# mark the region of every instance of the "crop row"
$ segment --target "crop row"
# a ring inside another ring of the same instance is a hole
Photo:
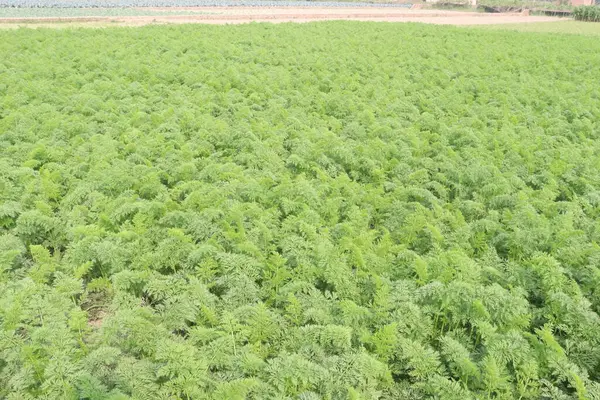
[[[217,14],[220,12],[209,12],[204,9],[185,10],[173,9],[160,10],[147,8],[0,8],[0,18],[49,18],[80,17],[111,17],[138,16],[195,15]]]

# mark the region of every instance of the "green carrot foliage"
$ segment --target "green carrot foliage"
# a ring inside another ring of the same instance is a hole
[[[458,28],[405,24],[331,22],[304,24],[33,30],[0,31],[0,399],[486,399],[600,399],[600,84],[600,43],[592,37],[463,30]]]

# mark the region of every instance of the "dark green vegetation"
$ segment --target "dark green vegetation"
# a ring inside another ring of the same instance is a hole
[[[600,22],[600,6],[581,6],[573,9],[573,16],[575,20],[591,22]]]
[[[596,67],[600,62],[600,42],[594,37],[513,33],[402,24],[333,22],[301,25],[190,26],[89,30],[17,30],[0,35],[0,398],[15,399],[471,399],[599,398],[600,393],[600,89]]]

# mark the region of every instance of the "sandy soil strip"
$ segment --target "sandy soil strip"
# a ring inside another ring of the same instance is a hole
[[[307,22],[312,21],[335,20],[382,21],[391,22],[420,22],[438,24],[469,25],[519,23],[558,21],[561,18],[540,16],[528,16],[517,13],[495,14],[455,11],[414,9],[372,8],[317,8],[263,7],[199,7],[195,8],[185,8],[185,11],[198,11],[197,15],[124,16],[88,17],[76,17],[16,18],[0,18],[0,24],[5,25],[15,24],[20,25],[50,25],[57,22],[78,25],[88,23],[112,25],[140,26],[150,24],[172,24],[195,23],[220,24],[235,24],[253,22]],[[157,8],[150,8],[150,10],[164,10]]]

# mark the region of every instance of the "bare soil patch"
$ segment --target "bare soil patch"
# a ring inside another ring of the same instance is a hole
[[[367,8],[359,8],[275,7],[186,7],[179,10],[188,12],[193,11],[199,13],[194,15],[126,16],[39,18],[0,18],[0,26],[10,25],[27,26],[45,26],[60,22],[58,25],[72,24],[76,26],[85,26],[87,22],[92,26],[112,25],[137,26],[152,24],[180,24],[187,23],[224,24],[236,24],[254,22],[304,22],[328,20],[348,20],[371,21],[400,22],[418,22],[438,24],[469,25],[520,23],[557,21],[560,18],[543,16],[529,16],[523,13],[497,13],[491,14],[472,12],[424,9]],[[159,11],[163,8],[148,8],[148,10]]]

